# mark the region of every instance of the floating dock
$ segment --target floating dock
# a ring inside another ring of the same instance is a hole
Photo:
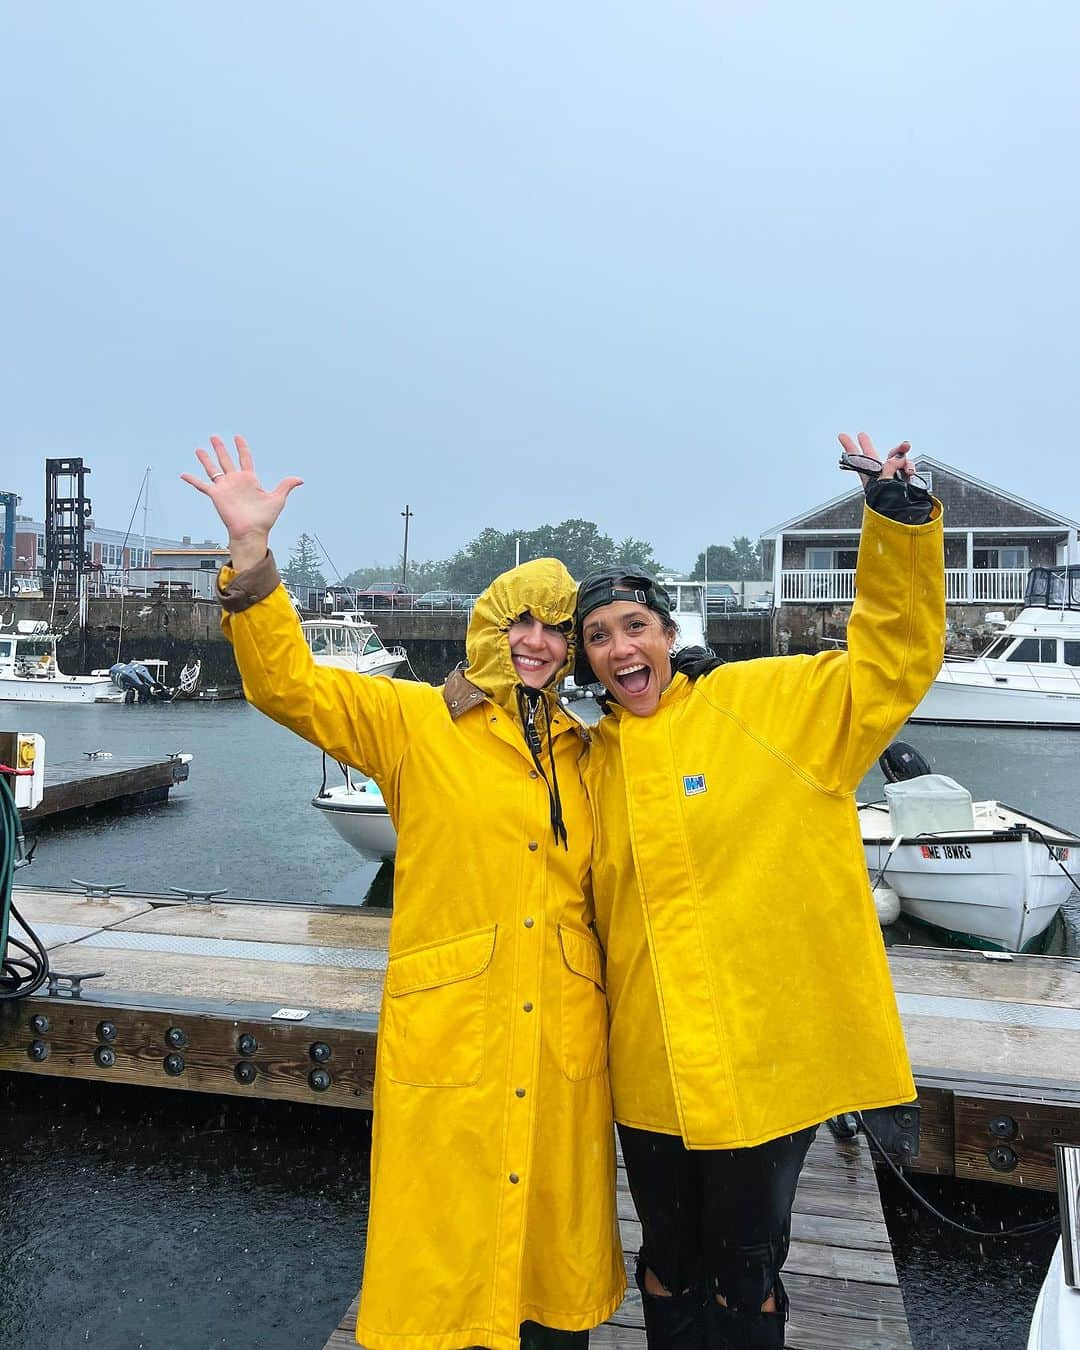
[[[841,1346],[883,1350],[911,1350],[911,1342],[874,1171],[863,1136],[851,1141],[837,1141],[823,1128],[813,1144],[801,1176],[792,1216],[792,1241],[783,1277],[792,1305],[785,1342],[789,1350],[838,1350]],[[645,1350],[646,1340],[640,1295],[631,1275],[642,1237],[620,1156],[617,1178],[617,1206],[629,1287],[621,1307],[606,1324],[590,1332],[590,1348],[616,1347],[620,1350]],[[354,1350],[358,1296],[346,1311],[323,1350]]]
[[[26,887],[15,889],[15,905],[49,950],[54,987],[16,1004],[0,1005],[0,1070],[371,1109],[379,1004],[387,960],[389,913],[362,908],[130,894],[95,895]],[[1053,1142],[1080,1142],[1080,958],[1026,956],[997,960],[981,953],[903,947],[888,953],[922,1108],[920,1147],[910,1169],[1050,1191],[1054,1188]],[[791,1347],[910,1346],[903,1308],[865,1137],[841,1143],[822,1130],[799,1188],[789,1266],[795,1314],[788,1330]],[[594,1345],[644,1346],[637,1292],[632,1290],[615,1319],[592,1336]],[[639,1239],[624,1175],[620,1174],[620,1215],[626,1252],[635,1252]],[[345,1313],[328,1346],[350,1346],[355,1308]]]
[[[23,810],[23,817],[30,826],[42,819],[70,812],[104,806],[130,807],[167,800],[169,792],[173,786],[188,779],[191,756],[177,754],[161,757],[134,757],[88,754],[83,760],[52,763],[46,761],[43,798],[39,806],[32,811]]]

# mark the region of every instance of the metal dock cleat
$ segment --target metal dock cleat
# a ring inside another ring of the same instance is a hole
[[[82,888],[87,900],[98,899],[108,900],[112,898],[112,892],[127,889],[126,883],[94,883],[75,878],[70,878],[71,884]]]
[[[82,992],[82,982],[86,980],[104,977],[105,971],[70,973],[62,973],[51,969],[48,978],[48,993],[50,997],[65,996],[75,999],[80,999]]]
[[[212,900],[228,893],[230,888],[212,889],[205,890],[182,886],[168,886],[170,891],[184,896],[192,906],[209,911],[212,909]]]

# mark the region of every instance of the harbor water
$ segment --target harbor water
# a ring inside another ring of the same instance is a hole
[[[369,1127],[367,1115],[272,1103],[224,1102],[205,1096],[9,1076],[0,1080],[0,1329],[14,1350],[102,1349],[320,1350],[359,1282],[367,1206]],[[347,847],[309,804],[323,777],[322,754],[241,702],[154,707],[0,708],[0,727],[43,732],[51,763],[102,750],[118,755],[192,752],[191,777],[162,805],[122,814],[103,812],[76,823],[42,824],[33,865],[18,880],[41,886],[68,886],[73,878],[155,892],[174,886],[228,890],[231,896],[352,904],[384,902],[386,878]],[[885,1206],[916,1350],[1020,1349],[1053,1239],[982,1242],[940,1229],[894,1183],[884,1183]],[[1080,832],[1079,735],[1065,733],[909,726],[903,737],[978,798],[993,797]],[[1028,1222],[1053,1212],[1050,1196],[916,1179],[939,1207],[983,1228]],[[1080,903],[1074,896],[1059,931],[1057,949],[1080,955]],[[881,774],[868,775],[859,799],[881,796]],[[340,770],[331,762],[327,781],[340,781]]]

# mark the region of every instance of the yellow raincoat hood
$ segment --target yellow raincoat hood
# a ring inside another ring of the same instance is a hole
[[[576,584],[564,565],[554,558],[543,558],[524,563],[496,577],[475,602],[466,637],[466,678],[519,720],[515,691],[522,683],[511,661],[507,630],[513,622],[527,612],[548,626],[565,627],[568,642],[567,657],[552,683],[557,683],[572,669],[574,657],[573,615],[576,598]]]

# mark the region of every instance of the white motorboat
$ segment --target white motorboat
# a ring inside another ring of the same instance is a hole
[[[374,626],[359,611],[335,611],[326,616],[301,622],[301,626],[316,664],[367,674],[392,676],[408,658],[403,646],[385,647]]]
[[[69,675],[62,672],[57,661],[57,647],[62,634],[52,632],[44,621],[19,620],[13,628],[0,632],[0,700],[34,703],[92,704],[117,692],[107,673],[85,676]]]
[[[396,830],[378,786],[371,780],[354,782],[351,774],[347,772],[345,784],[329,788],[323,787],[311,803],[324,817],[341,837],[364,857],[376,861],[394,858],[396,851]]]
[[[1030,1329],[1027,1350],[1069,1350],[1080,1345],[1080,1290],[1066,1283],[1063,1265],[1063,1242],[1059,1240],[1037,1300]]]
[[[921,771],[905,780],[886,784],[887,801],[858,806],[858,818],[868,869],[876,885],[879,880],[896,891],[902,913],[965,945],[1015,952],[1031,949],[1045,933],[1077,883],[1072,879],[1080,874],[1080,839],[1071,832],[995,800],[972,802],[970,794],[952,779]],[[929,766],[909,747],[897,742],[881,759],[888,778],[895,769],[897,755],[914,756],[918,769]]]
[[[915,722],[1080,728],[1080,565],[1051,568],[1033,568],[1029,574],[1022,613],[1010,622],[998,619],[1002,631],[978,658],[947,657],[931,688],[910,717]]]
[[[1080,1145],[1056,1143],[1054,1147],[1061,1228],[1061,1237],[1055,1248],[1046,1277],[1039,1292],[1030,1327],[1027,1350],[1073,1350],[1080,1345]]]

